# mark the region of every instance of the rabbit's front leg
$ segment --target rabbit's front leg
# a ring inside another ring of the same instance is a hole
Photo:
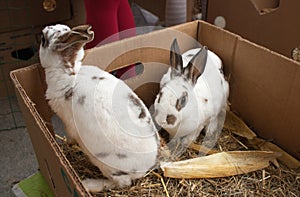
[[[196,141],[196,140],[203,128],[204,127],[201,127],[196,130],[198,131],[192,132],[189,134],[181,138],[181,142],[184,147],[189,147],[191,143]]]
[[[224,123],[226,114],[226,108],[222,109],[216,117],[212,117],[207,127],[206,128],[206,133],[202,143],[202,145],[209,149],[212,149],[216,144],[220,134],[223,128]]]
[[[196,141],[196,140],[203,128],[204,127],[202,127],[197,130],[197,131],[189,133],[190,134],[177,138],[172,138],[172,139],[168,144],[168,148],[172,153],[173,157],[176,158],[183,154],[190,145],[192,142]]]
[[[77,139],[76,136],[76,130],[72,128],[68,127],[65,128],[66,132],[66,138],[67,144],[72,145],[74,145],[78,143],[76,139]]]
[[[83,181],[82,179],[82,184],[83,184],[87,191],[92,192],[99,192],[105,189],[105,188],[110,189],[111,189],[117,186],[110,180],[106,179],[84,179]]]
[[[132,184],[132,180],[129,174],[127,173],[125,173],[121,171],[118,171],[112,174],[111,175],[112,180],[116,183],[117,183],[119,187],[124,188],[122,187],[130,186]]]

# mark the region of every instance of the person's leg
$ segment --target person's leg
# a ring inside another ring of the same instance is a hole
[[[94,40],[86,45],[86,49],[88,49],[96,46],[100,43],[101,44],[107,43],[119,40],[119,36],[118,32],[123,30],[130,29],[129,31],[122,36],[122,38],[126,37],[135,36],[135,25],[133,15],[129,5],[128,0],[85,0],[86,16],[86,23],[92,25],[92,29],[95,33]],[[135,66],[136,65],[132,65],[114,72],[114,75],[119,78],[124,79],[131,77],[136,75]]]
[[[118,4],[117,0],[85,0],[86,16],[86,23],[92,25],[92,29],[95,33],[94,36],[95,34],[94,40],[86,45],[86,48],[90,48],[94,47],[101,42],[109,37],[108,41],[105,41],[106,43],[118,40],[118,31],[119,31],[117,14]]]
[[[118,24],[119,32],[121,32],[120,37],[120,39],[129,37],[137,35],[136,34],[135,23],[133,14],[130,6],[128,0],[119,0],[119,3],[117,13]],[[123,34],[121,33],[124,32]]]
[[[118,0],[117,16],[118,22],[119,35],[120,39],[129,37],[134,36],[136,35],[135,24],[133,14],[130,6],[128,0]],[[129,66],[119,70],[116,72],[116,76],[122,79],[126,79],[135,76],[136,74],[135,64]]]

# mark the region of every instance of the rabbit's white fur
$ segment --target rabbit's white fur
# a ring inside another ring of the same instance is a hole
[[[131,185],[132,180],[142,177],[149,170],[154,167],[157,163],[158,150],[160,145],[159,137],[149,112],[143,103],[131,89],[122,81],[110,74],[94,66],[82,65],[82,61],[84,54],[83,45],[93,38],[89,38],[93,33],[90,28],[86,28],[87,33],[83,33],[70,28],[64,25],[56,25],[44,28],[42,41],[39,52],[41,64],[45,70],[47,86],[46,97],[52,109],[63,121],[68,137],[70,143],[77,142],[83,151],[94,165],[98,167],[101,171],[109,180],[93,180],[88,179],[83,181],[88,190],[97,191],[101,191],[104,186],[119,186],[121,187]],[[74,34],[76,38],[68,39],[66,34]]]
[[[160,84],[160,91],[156,98],[154,106],[155,110],[155,119],[157,123],[169,133],[171,138],[180,139],[185,146],[187,146],[200,134],[201,130],[205,128],[208,139],[214,136],[216,131],[223,123],[225,115],[225,109],[229,91],[229,86],[223,75],[221,59],[211,51],[207,50],[207,59],[204,71],[197,79],[195,83],[185,77],[184,74],[172,77],[172,70],[177,68],[170,67],[167,73],[162,78]],[[183,68],[186,68],[188,64],[195,55],[199,55],[200,47],[186,52],[181,56],[183,64]],[[184,107],[179,110],[176,109],[176,105],[183,92],[187,92],[187,101]],[[167,116],[173,117],[173,120],[168,125]],[[199,67],[197,60],[192,63],[197,67]],[[172,43],[177,42],[176,40]]]

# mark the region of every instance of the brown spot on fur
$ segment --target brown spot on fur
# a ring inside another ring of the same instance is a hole
[[[67,100],[71,97],[73,96],[73,88],[72,87],[66,91],[64,95],[66,100]]]
[[[167,115],[166,119],[167,123],[168,124],[169,124],[173,125],[176,121],[177,118],[173,115]]]
[[[141,111],[138,118],[141,119],[145,118],[146,116],[145,110],[142,108],[141,107]]]
[[[64,33],[63,35],[59,36],[59,38],[55,41],[56,45],[56,49],[64,59],[64,61],[69,63],[74,67],[77,54],[77,53],[84,45],[86,43],[93,39],[94,35],[93,31],[90,30],[91,26],[87,26],[86,25],[82,26],[79,26],[75,28],[72,29],[72,31]]]
[[[149,117],[147,120],[148,125],[149,124],[151,123],[151,119]]]
[[[119,159],[123,159],[127,158],[127,155],[126,154],[118,153],[116,155]]]
[[[77,45],[75,44],[71,46],[60,52],[62,57],[63,57],[65,62],[69,62],[71,66],[68,67],[73,68],[74,68],[75,64],[76,56],[77,56],[77,52],[81,49],[82,45]]]
[[[130,101],[135,105],[140,108],[141,111],[138,117],[140,119],[142,119],[146,117],[146,113],[145,109],[144,109],[142,104],[140,100],[136,97],[134,95],[130,94],[129,97]]]
[[[139,107],[142,107],[142,105],[139,99],[134,96],[135,95],[129,94],[129,98],[131,102],[135,105]]]
[[[57,44],[57,46],[66,45],[68,44],[66,43],[73,43],[75,44],[71,44],[66,48],[64,49],[59,52],[62,57],[63,57],[65,62],[68,62],[71,66],[69,67],[73,68],[75,66],[75,62],[77,54],[78,51],[83,47],[84,43],[80,42],[76,42],[80,38],[76,38],[76,36],[72,36],[72,34],[70,33],[66,33],[62,35],[55,41]]]
[[[110,155],[108,154],[110,153],[104,152],[99,152],[101,153],[97,153],[96,156],[98,158],[104,158]]]
[[[93,75],[92,80],[96,80],[96,79],[100,80],[104,80],[106,78],[104,77],[100,77],[94,76]]]
[[[128,175],[128,173],[123,171],[117,171],[113,173],[112,172],[111,176],[119,176]]]
[[[82,105],[84,104],[86,97],[84,94],[82,97],[81,95],[78,99],[78,103]]]
[[[219,70],[221,74],[225,73],[223,71],[223,64],[222,66]]]

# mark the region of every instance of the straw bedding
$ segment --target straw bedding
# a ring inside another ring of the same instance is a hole
[[[244,174],[221,178],[191,179],[176,179],[164,177],[161,169],[157,169],[148,173],[144,178],[134,181],[131,187],[123,188],[108,189],[99,193],[93,193],[92,196],[296,196],[300,196],[300,174],[299,170],[292,170],[281,164],[277,167],[271,163],[267,168]],[[78,174],[81,179],[88,178],[97,178],[102,177],[101,173],[96,167],[92,165],[78,147],[67,145],[65,141],[58,139],[58,141],[64,153],[74,169]],[[219,138],[215,148],[218,151],[254,150],[256,147],[244,138],[236,135],[231,132],[230,129],[224,128]],[[176,160],[183,160],[197,157],[199,155],[193,150],[187,149],[183,155]]]

